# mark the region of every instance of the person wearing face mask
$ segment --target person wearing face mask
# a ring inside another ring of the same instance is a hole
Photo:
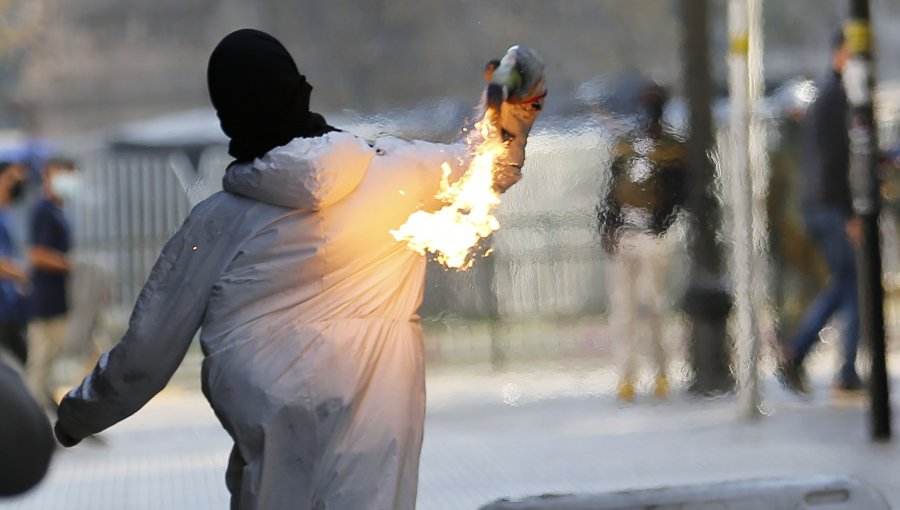
[[[0,352],[0,359],[5,355],[11,357],[19,364],[25,364],[27,356],[27,345],[26,336],[27,318],[26,303],[23,291],[28,280],[26,271],[16,260],[11,224],[7,209],[11,205],[22,198],[24,190],[24,169],[22,165],[5,162],[0,162]]]
[[[842,364],[832,383],[836,395],[860,395],[866,388],[856,369],[860,329],[859,299],[857,287],[857,272],[856,247],[860,243],[861,223],[854,210],[849,176],[850,160],[850,143],[848,121],[849,104],[842,78],[850,53],[850,47],[841,31],[832,40],[831,66],[818,84],[819,93],[809,108],[802,125],[801,152],[801,201],[807,233],[826,262],[829,278],[807,310],[781,352],[776,375],[787,389],[801,396],[809,395],[809,388],[804,367],[807,358],[820,339],[820,333],[834,317],[842,319]]]
[[[56,159],[48,162],[43,173],[42,196],[33,207],[30,217],[30,240],[28,258],[32,268],[32,291],[30,299],[29,358],[26,367],[27,378],[36,397],[46,409],[55,409],[56,405],[53,389],[53,366],[61,353],[68,337],[68,320],[67,285],[70,269],[68,254],[71,246],[71,233],[68,220],[62,208],[64,203],[71,198],[76,184],[74,162]]]

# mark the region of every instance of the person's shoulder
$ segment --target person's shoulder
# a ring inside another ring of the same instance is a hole
[[[265,216],[264,210],[276,208],[267,204],[224,191],[220,191],[203,200],[194,206],[173,238],[179,238],[191,243],[216,244],[222,245],[233,244],[236,239],[244,238],[260,221],[246,221],[247,217],[255,218]]]
[[[393,154],[402,151],[412,149],[423,146],[437,145],[430,142],[420,140],[403,138],[390,135],[386,135],[374,139],[367,142],[371,148],[375,150],[376,154],[381,156]]]
[[[50,200],[45,197],[41,197],[31,206],[30,213],[31,217],[36,220],[47,220],[52,218],[55,211],[56,207]]]
[[[214,226],[225,226],[230,225],[232,229],[249,223],[242,220],[248,217],[259,218],[284,214],[283,207],[256,200],[237,194],[226,191],[219,191],[195,205],[185,221],[194,225]]]
[[[454,143],[445,143],[414,139],[403,138],[392,136],[383,136],[372,141],[372,146],[376,158],[372,161],[383,160],[395,164],[397,169],[410,168],[423,164],[427,166],[434,164],[439,165],[444,161],[452,165],[462,163],[467,150],[465,142],[461,140]]]
[[[629,138],[620,139],[615,142],[614,150],[617,155],[629,155],[634,152],[633,145],[633,137],[627,137]]]
[[[30,210],[32,213],[36,213],[46,209],[49,203],[46,197],[38,197],[31,205]]]
[[[674,153],[679,157],[683,157],[686,153],[687,147],[684,139],[676,134],[666,131],[660,137],[658,142],[660,147],[666,150]]]
[[[662,140],[654,153],[654,159],[663,164],[671,164],[683,162],[687,156],[687,151],[685,145],[681,142],[675,139],[669,140]]]
[[[220,191],[213,194],[196,204],[190,212],[189,217],[197,219],[210,216],[236,216],[259,203],[258,201],[252,200],[242,196],[225,191]]]
[[[844,93],[842,79],[841,75],[833,71],[830,71],[819,80],[818,85],[819,91],[820,89],[819,97],[830,97]]]
[[[363,159],[371,157],[372,147],[363,139],[351,133],[343,131],[332,131],[321,136],[308,138],[296,138],[284,145],[271,150],[253,163],[254,168],[265,171],[304,168],[312,166],[325,166],[336,163],[340,165],[350,159]]]

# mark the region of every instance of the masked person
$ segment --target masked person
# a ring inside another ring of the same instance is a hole
[[[0,352],[0,360],[6,355],[14,359],[17,364],[25,364],[27,356],[27,343],[26,339],[27,317],[26,303],[23,289],[28,280],[26,271],[17,260],[10,218],[6,208],[23,197],[25,175],[23,166],[0,161]]]
[[[31,279],[32,289],[30,300],[29,348],[30,353],[26,371],[29,383],[37,398],[46,409],[55,409],[53,367],[62,353],[68,338],[68,319],[67,286],[70,270],[68,254],[71,247],[71,231],[69,222],[62,207],[73,195],[76,184],[74,163],[59,159],[49,161],[43,172],[42,196],[33,207],[30,218],[30,242],[28,256],[32,269]]]
[[[166,385],[199,328],[203,353],[203,392],[234,443],[225,477],[234,509],[414,508],[425,405],[422,331],[417,312],[422,296],[426,261],[389,234],[418,209],[436,209],[442,163],[448,162],[457,178],[465,165],[466,147],[382,138],[372,146],[356,136],[329,126],[322,116],[308,111],[311,88],[284,47],[272,36],[246,28],[226,36],[213,51],[208,66],[208,88],[235,161],[226,171],[223,191],[199,204],[164,248],[139,296],[125,337],[101,359],[91,374],[62,400],[55,430],[62,444],[71,445],[130,416]],[[519,173],[526,138],[540,107],[540,102],[503,105],[501,120],[508,135],[510,175]]]
[[[627,402],[634,400],[637,377],[637,354],[641,339],[645,337],[652,353],[656,370],[653,391],[657,397],[665,397],[668,391],[667,358],[663,342],[665,287],[671,243],[666,235],[686,197],[685,149],[683,143],[665,132],[662,119],[667,93],[662,87],[654,83],[645,87],[640,98],[639,126],[615,147],[608,192],[598,211],[603,246],[611,256],[609,275],[610,328],[621,375],[617,393],[620,400]]]
[[[778,379],[791,391],[803,395],[809,392],[803,363],[819,339],[819,333],[835,315],[843,319],[843,362],[834,382],[834,391],[857,393],[865,389],[856,369],[860,322],[855,248],[861,235],[860,219],[854,214],[849,178],[850,144],[848,129],[848,98],[842,82],[842,73],[849,56],[849,49],[841,32],[832,41],[831,68],[819,84],[819,95],[810,106],[803,123],[802,154],[802,196],[803,216],[807,232],[828,265],[829,280],[808,308],[788,344],[784,347],[777,372]]]

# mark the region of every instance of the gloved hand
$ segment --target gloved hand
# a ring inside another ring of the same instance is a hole
[[[493,118],[507,147],[506,154],[498,161],[495,177],[494,189],[501,193],[520,180],[525,157],[525,145],[533,124],[543,107],[543,102],[547,92],[543,73],[544,65],[540,57],[530,48],[516,45],[512,47],[500,61],[494,60],[488,63],[485,69],[485,77],[490,84],[494,84],[494,93],[501,86],[503,100],[499,107],[499,111]],[[491,98],[491,91],[487,90],[485,96],[485,106],[491,108],[491,102],[497,100],[496,94]]]
[[[54,434],[57,440],[62,446],[67,447],[72,447],[80,443],[82,441],[73,437],[64,431],[60,425],[58,420],[54,426]]]

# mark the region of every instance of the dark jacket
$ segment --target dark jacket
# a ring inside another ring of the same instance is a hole
[[[44,198],[36,203],[31,212],[30,224],[31,234],[30,242],[32,246],[37,246],[57,251],[65,254],[69,252],[71,245],[71,233],[69,223],[61,207],[48,199]],[[35,268],[32,271],[31,316],[36,319],[47,319],[63,315],[68,312],[67,293],[67,274]]]
[[[617,144],[611,167],[611,179],[606,195],[598,209],[599,225],[604,247],[609,252],[614,252],[622,229],[632,228],[656,235],[663,235],[675,220],[680,209],[684,204],[687,196],[685,154],[684,143],[666,134],[652,140],[652,149],[645,153],[639,149],[642,140],[651,140],[639,134]],[[647,225],[631,225],[623,213],[624,208],[646,211]],[[643,165],[643,170],[635,171],[636,165]]]
[[[804,207],[825,207],[837,209],[848,217],[852,214],[852,203],[848,176],[849,168],[848,101],[838,72],[830,72],[820,84],[818,97],[809,108],[803,124],[802,153],[802,199]]]

